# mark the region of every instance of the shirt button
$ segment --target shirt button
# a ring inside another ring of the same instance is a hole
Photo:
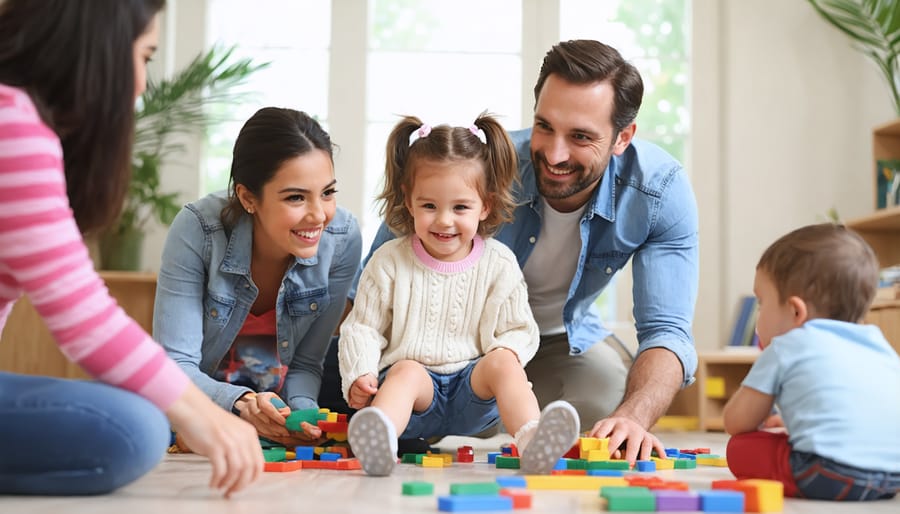
[[[218,313],[217,309],[214,308],[210,310],[210,314],[212,318],[217,318],[218,314]]]
[[[249,289],[250,287],[250,283],[248,282],[249,283],[245,283],[244,286],[245,289]]]
[[[287,348],[289,346],[289,342],[287,341],[282,341],[281,345],[283,348]]]
[[[608,275],[612,273],[613,271],[613,269],[611,267],[607,266],[605,270],[605,273]]]
[[[530,238],[529,236],[529,241],[532,245],[533,244],[536,242],[536,238],[535,236],[531,236]]]
[[[317,311],[318,305],[317,307],[317,303],[314,302],[310,304],[309,308],[313,311]]]

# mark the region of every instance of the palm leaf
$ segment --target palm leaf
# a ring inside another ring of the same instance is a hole
[[[900,5],[896,0],[808,0],[814,9],[831,24],[850,38],[858,49],[873,60],[889,85],[894,103],[896,114],[900,115]]]

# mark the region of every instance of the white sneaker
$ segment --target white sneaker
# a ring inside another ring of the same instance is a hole
[[[366,473],[375,476],[389,476],[397,463],[397,439],[395,427],[385,414],[376,407],[367,407],[358,411],[351,417],[348,428],[348,439],[351,448]]]
[[[574,445],[578,439],[580,423],[578,414],[572,405],[564,401],[554,401],[547,405],[542,411],[535,434],[521,455],[520,466],[522,474],[548,474],[553,468],[559,459]]]

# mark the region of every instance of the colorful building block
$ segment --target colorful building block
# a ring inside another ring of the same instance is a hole
[[[474,482],[472,483],[454,483],[450,485],[450,495],[494,495],[499,494],[500,486],[495,482]]]
[[[628,486],[627,482],[622,477],[580,476],[556,475],[526,475],[525,478],[528,489],[537,490],[596,490],[605,486]]]
[[[500,495],[476,495],[454,496],[438,496],[438,510],[444,512],[461,512],[484,511],[507,511],[512,510],[513,506],[512,498]]]
[[[297,460],[292,461],[272,462],[265,462],[264,467],[264,472],[290,472],[302,469],[302,462]]]
[[[512,500],[513,510],[523,509],[530,509],[532,505],[532,495],[529,491],[521,489],[501,489],[499,492],[500,495],[510,497]]]
[[[744,512],[744,493],[738,491],[724,490],[707,490],[703,491],[699,491],[700,501],[700,507],[703,512],[719,512],[723,513],[732,512]]]
[[[432,495],[434,492],[434,484],[429,482],[419,481],[412,481],[402,483],[402,494],[409,496],[421,496]]]
[[[614,511],[645,512],[652,512],[656,510],[656,499],[654,494],[649,491],[646,487],[627,487],[606,486],[601,489],[600,494],[607,502],[607,511]]]
[[[660,512],[666,511],[670,512],[677,511],[686,511],[691,512],[700,510],[700,496],[695,492],[687,491],[655,490],[656,502],[656,509]]]

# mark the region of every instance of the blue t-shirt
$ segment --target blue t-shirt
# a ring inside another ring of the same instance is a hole
[[[745,386],[773,396],[780,409],[794,450],[812,453],[861,469],[900,472],[900,445],[896,439],[900,434],[900,358],[886,340],[878,327],[823,319],[815,319],[772,340],[772,344],[763,351],[743,382]]]

